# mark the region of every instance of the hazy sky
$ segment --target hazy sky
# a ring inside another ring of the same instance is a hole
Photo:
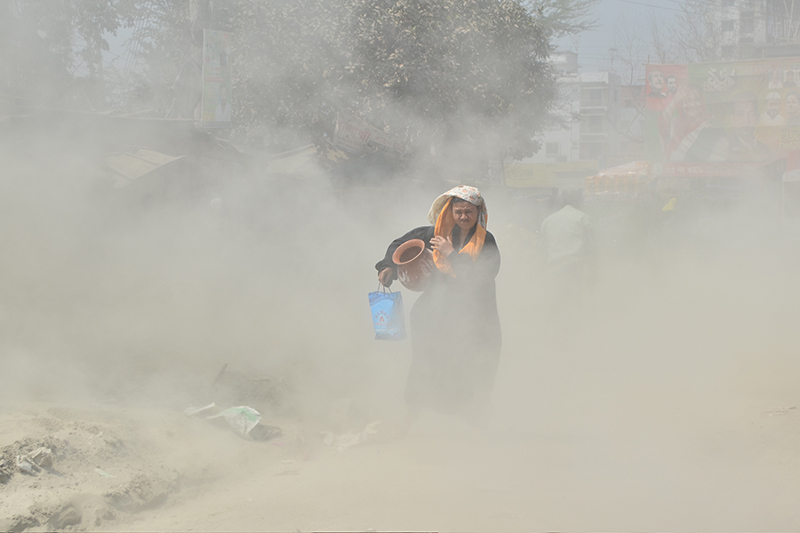
[[[578,60],[584,72],[588,72],[608,69],[610,64],[609,57],[609,49],[615,47],[615,29],[620,22],[623,16],[629,21],[643,20],[650,10],[658,17],[669,20],[678,13],[682,0],[600,0],[594,10],[594,16],[597,20],[597,26],[595,30],[572,37],[563,39],[558,43],[560,48],[578,53]]]

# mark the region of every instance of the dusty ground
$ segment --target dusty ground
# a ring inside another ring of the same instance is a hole
[[[744,267],[724,275],[697,262],[684,262],[653,279],[631,283],[631,274],[621,267],[604,273],[605,280],[574,321],[541,324],[543,308],[505,316],[505,349],[495,397],[497,414],[489,430],[482,433],[452,418],[427,412],[404,440],[388,434],[398,415],[389,406],[399,393],[408,359],[406,345],[376,344],[372,372],[381,389],[327,405],[316,418],[265,412],[265,423],[281,426],[284,434],[268,442],[241,439],[227,427],[184,415],[180,399],[127,405],[110,403],[4,403],[0,412],[0,449],[6,458],[44,445],[53,449],[53,468],[33,476],[16,473],[0,489],[2,528],[11,530],[184,531],[435,530],[444,531],[788,531],[800,528],[800,399],[797,383],[796,283],[784,283],[782,295],[763,289],[773,285],[765,278],[730,291],[730,281],[755,274]],[[379,419],[379,431],[363,443],[340,451],[324,442],[326,432],[356,431]],[[534,283],[526,287],[501,285],[500,305],[512,298],[544,298]],[[604,303],[612,292],[617,300],[611,314]]]
[[[798,242],[765,242],[754,218],[732,216],[690,223],[684,234],[661,235],[649,246],[636,220],[598,217],[604,257],[596,286],[579,302],[554,301],[533,258],[533,234],[514,223],[514,206],[490,194],[491,224],[504,260],[497,283],[504,344],[494,397],[496,416],[484,433],[451,418],[426,412],[403,440],[390,435],[402,413],[404,382],[410,360],[410,342],[374,342],[366,297],[376,287],[373,265],[392,238],[423,222],[433,193],[401,201],[383,190],[367,200],[291,194],[257,210],[260,219],[244,221],[215,213],[166,211],[111,224],[91,206],[53,194],[46,203],[30,190],[30,202],[3,194],[0,296],[0,455],[11,477],[0,483],[0,530],[185,531],[437,530],[442,531],[795,531],[800,529],[800,376],[797,256],[784,253]],[[183,410],[213,402],[223,407],[248,405],[261,411],[264,423],[282,428],[282,435],[266,442],[246,441],[225,425],[186,416]],[[42,448],[51,450],[52,466],[32,475],[19,472],[15,461]],[[343,435],[377,423],[366,441],[339,451]],[[238,371],[242,381],[218,382],[221,365]],[[416,296],[403,290],[407,311]]]

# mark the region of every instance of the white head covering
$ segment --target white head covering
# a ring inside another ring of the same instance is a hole
[[[444,207],[450,197],[455,197],[466,201],[478,207],[479,213],[478,223],[485,229],[487,224],[488,213],[484,199],[478,189],[474,187],[464,185],[460,185],[451,189],[438,197],[433,203],[428,215],[428,220],[431,224],[435,225],[441,211]]]

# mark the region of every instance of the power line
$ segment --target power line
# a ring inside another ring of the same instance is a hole
[[[659,9],[676,12],[682,13],[684,11],[674,8],[673,8],[638,2],[631,0],[618,0],[621,2],[631,4],[639,5],[652,8]]]

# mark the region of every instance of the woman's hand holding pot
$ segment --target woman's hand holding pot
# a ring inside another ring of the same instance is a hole
[[[434,236],[430,241],[433,248],[443,255],[448,257],[454,250],[454,248],[450,237],[445,238],[441,236]]]

